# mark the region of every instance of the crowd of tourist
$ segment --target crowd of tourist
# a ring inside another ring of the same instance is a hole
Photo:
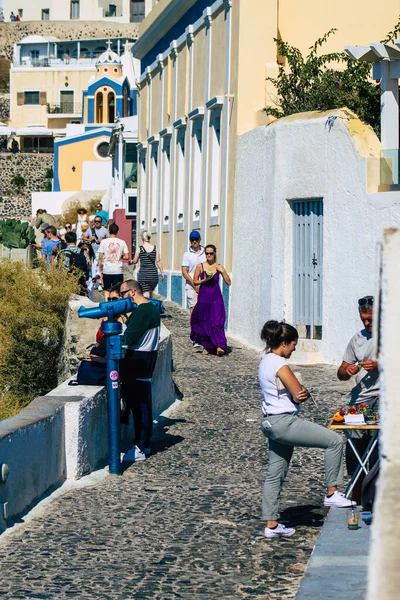
[[[75,269],[79,275],[80,293],[90,295],[102,285],[105,300],[111,302],[123,298],[131,298],[137,307],[133,312],[120,317],[127,350],[125,358],[120,363],[121,387],[124,409],[121,414],[121,423],[127,423],[132,412],[135,431],[133,446],[124,456],[124,462],[144,461],[150,453],[152,418],[151,383],[156,361],[160,335],[160,314],[151,297],[164,271],[159,250],[151,241],[151,236],[146,230],[141,233],[141,244],[131,258],[125,241],[118,237],[119,225],[110,221],[107,213],[99,202],[93,219],[83,207],[78,209],[76,224],[66,222],[63,230],[57,231],[56,220],[43,209],[38,209],[34,225],[43,232],[43,243],[33,245],[41,251],[42,259],[50,269],[56,261],[66,270]],[[268,538],[293,536],[295,529],[278,522],[280,495],[295,446],[324,448],[326,493],[324,505],[350,509],[360,502],[361,483],[354,488],[351,499],[338,490],[343,474],[343,440],[337,433],[325,427],[299,417],[300,405],[311,397],[297,372],[293,372],[287,361],[295,350],[299,336],[297,330],[287,323],[270,320],[263,325],[261,338],[267,346],[257,372],[262,396],[261,428],[268,441],[269,449],[268,470],[263,490],[262,510],[265,521],[264,536]],[[228,351],[225,326],[226,316],[221,281],[230,286],[231,280],[225,268],[217,260],[217,248],[211,244],[202,247],[200,233],[196,229],[189,235],[189,247],[182,257],[182,273],[190,315],[190,338],[194,347],[203,348],[202,355],[224,356]],[[377,411],[379,399],[379,364],[373,357],[372,324],[373,296],[365,296],[357,302],[363,329],[351,338],[338,373],[339,380],[356,379],[350,401],[356,405],[361,403]],[[352,451],[353,446],[362,454],[368,447],[372,433],[367,430],[360,433],[354,432],[351,444],[346,446],[346,465],[351,476],[357,468]],[[124,280],[123,260],[139,267],[137,278]],[[106,355],[101,327],[96,342],[103,343],[102,358]],[[86,362],[96,364],[98,357],[89,355]],[[371,466],[378,456],[371,456]]]

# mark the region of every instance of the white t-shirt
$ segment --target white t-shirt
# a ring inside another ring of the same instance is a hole
[[[190,246],[189,251],[184,253],[182,260],[182,267],[187,267],[189,276],[193,279],[195,271],[197,265],[205,261],[205,251],[204,247],[200,246],[200,253],[195,252]],[[192,287],[186,279],[185,281],[185,287]]]
[[[259,366],[258,373],[259,382],[263,396],[262,407],[262,413],[267,414],[298,413],[299,409],[299,405],[292,402],[292,397],[290,393],[287,389],[277,390],[276,379],[277,373],[282,367],[287,365],[287,361],[283,358],[273,353],[267,353],[262,358]]]
[[[350,364],[356,364],[368,360],[375,360],[375,339],[364,329],[352,337],[346,349],[342,360]],[[351,395],[351,402],[358,404],[364,402],[369,399],[380,395],[379,370],[371,371],[367,372],[364,368],[360,368],[360,371],[354,377],[355,385],[352,390]]]
[[[129,251],[126,242],[116,237],[109,237],[111,238],[104,239],[100,242],[99,253],[103,253],[103,259],[102,263],[103,267],[103,273],[108,275],[123,274],[123,264],[121,258],[124,254],[128,254]]]

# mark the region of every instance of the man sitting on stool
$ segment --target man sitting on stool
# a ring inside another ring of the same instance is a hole
[[[352,390],[350,404],[365,404],[371,412],[376,412],[379,407],[379,366],[377,361],[373,359],[375,350],[374,342],[372,338],[373,309],[374,297],[366,296],[358,300],[359,316],[365,328],[352,337],[347,347],[341,364],[337,373],[338,378],[343,381],[355,376],[355,385]],[[351,433],[352,441],[359,455],[363,455],[370,441],[372,432],[368,430],[353,430]],[[346,464],[348,473],[352,475],[359,464],[348,442],[346,448]],[[359,504],[361,499],[361,485],[364,477],[361,473],[352,492],[352,499]],[[376,446],[370,460],[370,466],[376,462],[378,454],[378,447]]]
[[[160,335],[161,322],[159,312],[155,306],[144,297],[139,283],[134,280],[127,280],[121,284],[120,293],[122,298],[130,297],[139,307],[133,310],[126,322],[126,329],[124,335],[125,342],[128,347],[125,358],[120,361],[120,371],[123,397],[128,409],[132,410],[135,432],[134,446],[124,455],[123,460],[127,462],[135,462],[143,460],[150,454],[150,440],[152,428],[152,397],[151,393],[152,375],[156,364]]]

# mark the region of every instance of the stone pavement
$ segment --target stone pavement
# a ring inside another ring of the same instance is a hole
[[[162,419],[150,459],[126,469],[122,477],[109,476],[96,486],[70,492],[53,502],[42,517],[31,521],[6,539],[0,546],[1,583],[0,596],[14,600],[18,598],[143,599],[162,600],[183,599],[232,600],[252,598],[279,600],[294,598],[326,513],[321,504],[323,493],[323,451],[313,449],[296,449],[281,502],[281,520],[297,526],[296,535],[290,539],[264,540],[260,510],[261,492],[267,461],[266,443],[259,429],[260,397],[256,376],[260,354],[232,341],[232,353],[226,357],[203,356],[192,348],[188,336],[188,313],[166,302],[168,312],[164,322],[173,334],[176,384],[184,398],[168,419]],[[305,384],[311,388],[319,406],[318,412],[311,404],[305,406],[304,415],[324,424],[336,408],[344,403],[346,386],[336,380],[334,367],[301,367]]]

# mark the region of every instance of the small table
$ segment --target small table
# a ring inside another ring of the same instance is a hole
[[[372,453],[378,442],[378,437],[380,428],[379,424],[349,425],[342,423],[338,423],[334,422],[332,417],[328,425],[328,429],[337,430],[342,430],[359,464],[358,465],[345,491],[345,496],[349,497],[354,487],[360,476],[362,471],[367,475],[368,473],[368,461]],[[361,457],[353,443],[350,433],[353,430],[370,430],[374,432],[365,451]]]

